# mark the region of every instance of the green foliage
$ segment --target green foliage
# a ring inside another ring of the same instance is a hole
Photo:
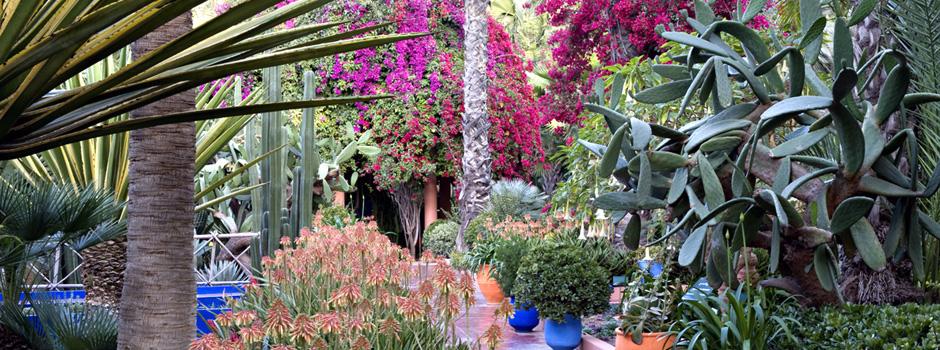
[[[352,213],[346,207],[340,206],[328,206],[330,207],[323,208],[319,210],[319,214],[321,217],[321,223],[325,225],[341,228],[353,223],[354,217]]]
[[[437,220],[430,225],[425,232],[423,241],[424,249],[429,250],[436,256],[442,256],[446,257],[450,256],[455,247],[456,238],[459,228],[459,224],[451,220]]]
[[[901,46],[914,77],[911,88],[917,92],[930,92],[940,85],[940,67],[936,64],[940,59],[940,38],[932,34],[940,32],[940,0],[909,0],[890,3],[889,8],[892,16],[882,16],[886,21],[881,25],[890,28]],[[920,107],[912,113],[920,127],[918,140],[921,149],[920,162],[927,169],[934,167],[940,159],[940,106],[932,103]],[[926,274],[929,280],[940,281],[940,241],[929,239],[925,246]],[[940,217],[940,198],[935,197],[926,201],[923,206],[925,213],[935,218]]]
[[[489,234],[487,226],[492,223],[493,217],[489,211],[485,211],[470,221],[465,231],[465,236],[466,244],[471,248],[475,247],[476,242],[486,238]]]
[[[498,243],[493,255],[493,263],[491,273],[503,291],[513,291],[520,267],[523,259],[528,253],[533,243],[528,239],[517,237],[513,237],[502,240]]]
[[[501,240],[494,238],[490,239],[486,239],[476,242],[471,249],[461,256],[461,260],[460,265],[471,271],[477,272],[483,265],[490,264],[492,266],[496,252]]]
[[[69,185],[42,183],[34,186],[19,178],[0,181],[0,266],[15,265],[31,259],[49,254],[66,244],[77,251],[124,234],[126,230],[125,222],[119,219],[123,205],[113,199],[113,193],[97,190],[91,187],[75,188]]]
[[[550,155],[551,161],[562,166],[566,171],[565,181],[561,182],[553,193],[551,200],[553,208],[564,209],[580,221],[594,213],[589,202],[598,192],[603,193],[616,190],[616,184],[603,177],[599,176],[596,170],[599,162],[591,157],[593,152],[579,142],[587,142],[604,146],[610,142],[611,134],[606,131],[609,125],[601,114],[585,113],[582,123],[571,127],[570,137],[578,142],[561,143]],[[643,89],[660,84],[665,81],[664,75],[656,74],[665,67],[672,67],[670,55],[678,54],[681,47],[669,42],[667,53],[655,58],[634,57],[627,63],[606,67],[605,70],[612,72],[601,84],[613,90],[615,77],[620,76],[624,77],[620,86],[623,95],[635,94]],[[629,111],[642,116],[646,120],[654,120],[669,126],[681,124],[702,114],[702,108],[691,105],[683,116],[678,113],[679,105],[678,101],[653,106],[640,103],[633,99],[621,98],[617,105],[617,110]],[[592,111],[588,106],[587,111]]]
[[[568,244],[578,246],[581,250],[584,258],[595,262],[607,271],[610,278],[614,276],[627,276],[631,274],[637,259],[636,255],[640,251],[634,251],[630,252],[616,247],[609,239],[604,238],[590,237],[585,239],[581,239],[574,235],[571,235],[555,238]]]
[[[0,261],[4,278],[0,288],[4,299],[0,306],[0,324],[23,337],[36,349],[115,349],[117,336],[117,317],[112,310],[86,305],[77,305],[38,298],[28,300],[31,304],[29,308],[20,301],[21,292],[31,292],[25,287],[32,283],[41,283],[28,263],[44,257],[52,259],[51,254],[67,245],[77,251],[123,235],[126,230],[125,222],[119,218],[124,205],[114,199],[114,193],[87,187],[76,187],[64,184],[41,183],[34,186],[17,176],[0,182]],[[39,316],[39,328],[26,317],[31,314]]]
[[[521,219],[526,216],[533,217],[539,216],[541,210],[544,206],[546,201],[546,196],[536,186],[532,185],[521,179],[512,179],[510,180],[499,180],[493,186],[491,192],[490,207],[489,211],[493,217],[501,220],[509,217],[515,219]]]
[[[790,317],[773,314],[779,307],[765,297],[763,290],[747,295],[741,287],[736,291],[728,289],[719,295],[710,295],[703,300],[686,301],[681,304],[679,308],[683,318],[671,327],[673,332],[677,332],[678,345],[690,350],[714,348],[729,349],[773,349],[780,345],[784,339],[795,341],[790,328],[799,327],[798,321]],[[795,302],[791,299],[786,299],[790,304]]]
[[[7,329],[23,337],[33,349],[42,350],[111,350],[117,348],[118,325],[118,316],[115,310],[105,307],[35,298],[30,300],[30,306],[4,302],[0,307],[0,323]],[[38,320],[38,327],[29,320],[27,316],[36,316]]]
[[[563,320],[565,313],[580,317],[601,313],[609,308],[610,283],[608,275],[600,265],[593,261],[582,258],[582,251],[580,247],[553,242],[545,242],[534,247],[522,260],[513,292],[517,299],[532,302],[538,309],[542,317],[558,321]]]
[[[626,334],[630,334],[634,343],[641,343],[642,333],[663,332],[667,330],[675,315],[678,302],[682,296],[682,292],[676,288],[675,283],[678,279],[673,274],[672,266],[667,264],[659,277],[653,278],[645,271],[635,269],[630,277],[630,281],[624,291],[620,313],[620,329]],[[672,257],[666,257],[668,252],[661,251],[654,255],[654,261],[667,260]]]
[[[719,21],[706,25],[691,18],[687,21],[698,33],[662,32],[663,37],[687,47],[685,54],[673,57],[683,64],[658,69],[673,81],[635,93],[636,99],[656,104],[680,100],[680,115],[687,106],[707,106],[710,116],[675,129],[618,107],[623,91],[614,88],[607,95],[602,88],[594,99],[585,104],[586,109],[602,115],[613,137],[606,146],[584,141],[580,143],[601,158],[600,173],[618,180],[625,190],[597,195],[594,205],[607,211],[636,213],[643,210],[686,212],[661,238],[686,237],[678,255],[680,264],[706,273],[711,286],[737,285],[732,261],[740,249],[751,244],[770,250],[770,266],[777,267],[786,255],[802,252],[807,266],[811,255],[819,284],[801,281],[800,288],[820,288],[841,298],[838,283],[840,269],[836,251],[860,258],[871,270],[884,270],[889,257],[912,259],[914,278],[924,278],[922,237],[927,234],[940,235],[940,225],[918,210],[918,198],[932,197],[940,186],[940,168],[922,182],[923,169],[917,163],[901,172],[905,159],[918,157],[919,148],[914,130],[902,130],[889,140],[885,137],[892,114],[905,126],[905,110],[924,103],[940,101],[940,94],[906,94],[910,81],[910,72],[899,52],[887,51],[855,61],[849,26],[867,11],[863,7],[849,23],[838,2],[829,2],[837,16],[834,25],[831,71],[836,73],[831,85],[823,82],[813,65],[824,38],[813,34],[825,20],[819,1],[801,1],[802,37],[773,37],[777,52],[773,54],[765,37],[737,21]],[[882,245],[869,221],[872,199],[894,209],[896,214],[880,218],[893,228]],[[874,105],[861,98],[873,76],[886,71],[888,77]],[[783,275],[802,274],[802,267],[782,266]],[[823,153],[837,156],[835,161],[809,156]],[[761,239],[760,232],[774,232],[772,237]],[[627,77],[617,75],[613,87]],[[803,213],[815,206],[814,216]]]
[[[791,317],[799,320],[799,325],[793,328],[797,341],[789,341],[779,348],[798,348],[811,350],[846,349],[850,348],[857,349],[883,350],[892,349],[940,349],[940,305],[905,304],[900,306],[882,305],[844,305],[840,307],[829,307],[817,310],[795,310]]]

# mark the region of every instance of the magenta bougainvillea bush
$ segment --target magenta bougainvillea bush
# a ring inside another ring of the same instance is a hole
[[[299,81],[304,69],[317,72],[317,94],[321,96],[341,95],[390,94],[396,97],[374,102],[330,108],[322,113],[318,125],[324,135],[339,136],[350,126],[356,134],[370,130],[382,151],[373,161],[360,165],[373,175],[378,188],[393,188],[398,184],[421,180],[428,176],[457,177],[461,158],[461,118],[463,111],[463,4],[462,0],[367,0],[365,1],[335,1],[318,13],[298,18],[284,26],[300,26],[308,23],[348,19],[353,20],[336,28],[337,32],[348,31],[392,20],[391,25],[379,31],[389,33],[429,32],[433,35],[377,48],[360,50],[317,61],[305,62],[285,70],[287,81]],[[489,24],[489,113],[492,126],[489,139],[492,152],[494,173],[502,177],[529,177],[531,171],[544,162],[539,130],[544,121],[531,87],[527,84],[525,72],[531,68],[500,24],[491,20]],[[285,84],[285,92],[300,97],[299,85]]]
[[[558,28],[548,39],[552,52],[553,64],[549,72],[552,82],[549,93],[543,96],[541,101],[546,118],[571,124],[578,123],[581,107],[578,96],[586,91],[604,71],[593,69],[590,63],[594,60],[603,66],[624,63],[636,55],[653,56],[658,55],[665,40],[656,33],[655,29],[659,24],[675,30],[686,31],[692,30],[681,17],[681,12],[694,13],[693,0],[619,0],[537,0],[536,12],[547,15],[551,25]],[[714,0],[716,16],[729,18],[737,7],[737,0]],[[751,21],[751,25],[761,29],[769,26],[769,22],[762,16]],[[746,6],[748,0],[741,0],[741,7]]]

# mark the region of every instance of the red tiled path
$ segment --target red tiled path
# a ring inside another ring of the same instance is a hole
[[[476,301],[476,305],[472,307],[469,313],[457,320],[456,325],[458,334],[462,339],[471,340],[476,340],[494,321],[494,312],[497,306],[496,304],[488,304],[478,289],[475,295]],[[503,340],[498,349],[527,350],[551,350],[545,343],[543,330],[544,324],[543,319],[533,332],[523,333],[514,331],[503,319],[500,326],[503,330]]]

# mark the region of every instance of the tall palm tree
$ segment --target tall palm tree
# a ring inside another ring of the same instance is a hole
[[[464,114],[462,121],[463,150],[462,161],[463,176],[461,183],[460,203],[461,224],[457,239],[457,249],[465,250],[464,233],[470,221],[483,211],[488,202],[491,183],[491,157],[488,142],[488,132],[490,124],[487,114],[487,78],[486,74],[488,33],[487,28],[487,0],[465,0],[465,28]]]
[[[119,349],[137,349],[143,346],[155,349],[185,349],[194,334],[195,278],[192,265],[193,212],[192,208],[195,147],[195,129],[192,121],[131,131],[130,136],[127,264],[120,313]],[[135,59],[186,33],[193,28],[191,12],[186,12],[134,42],[132,46],[132,53]],[[131,112],[132,119],[154,115],[189,111],[195,108],[195,95],[193,90],[188,90]]]

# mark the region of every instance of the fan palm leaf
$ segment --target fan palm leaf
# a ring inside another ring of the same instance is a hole
[[[124,222],[118,219],[123,206],[113,199],[113,194],[88,187],[78,190],[68,185],[44,183],[34,186],[21,179],[0,182],[0,266],[7,266],[50,253],[66,243],[78,250],[118,236],[125,232]]]

